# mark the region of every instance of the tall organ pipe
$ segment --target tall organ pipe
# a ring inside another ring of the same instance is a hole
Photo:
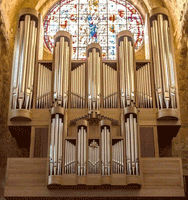
[[[49,174],[50,176],[55,175],[62,175],[62,151],[63,133],[63,122],[61,117],[59,114],[55,114],[52,118],[51,123],[51,129],[50,134],[51,132],[50,147],[50,165]]]
[[[136,121],[137,117],[136,98],[135,94],[137,94],[135,82],[136,82],[136,69],[134,52],[134,48],[133,43],[134,45],[133,37],[130,31],[123,31],[118,34],[117,39],[118,37],[119,56],[118,61],[119,59],[120,90],[120,94],[121,108],[123,108],[121,120],[121,125],[125,135],[126,151],[126,171],[127,175],[139,175],[139,161],[138,154],[137,129],[137,123]],[[148,77],[146,67],[141,69],[137,72],[139,83],[142,85],[137,85],[137,89],[139,89],[139,101],[141,106],[148,106],[149,100],[149,81],[146,80]],[[115,169],[115,173],[122,173],[123,169],[121,163],[123,163],[123,154],[121,144],[122,146],[122,142],[118,142],[113,148],[114,154],[113,152],[113,157],[115,164],[114,163]]]
[[[32,9],[24,9],[20,11],[20,13],[17,33],[16,36],[14,48],[13,63],[12,77],[11,100],[11,109],[16,110],[21,109],[30,110],[32,106],[31,104],[33,96],[34,68],[35,62],[36,42],[38,26],[38,12]]]
[[[87,57],[88,75],[88,89],[87,93],[88,99],[88,109],[89,113],[94,113],[99,111],[101,104],[100,106],[101,92],[101,81],[100,83],[101,75],[101,71],[100,73],[101,67],[101,47],[97,44],[93,44],[92,42],[87,48],[87,53],[88,59]]]
[[[101,159],[102,167],[101,165],[102,169],[102,175],[110,175],[111,173],[111,152],[110,147],[111,145],[110,130],[109,126],[104,125],[104,126],[101,127]]]
[[[119,61],[120,75],[120,79],[121,103],[121,107],[124,108],[128,106],[134,106],[135,104],[135,68],[134,51],[132,34],[128,31],[123,31],[118,34],[119,47]]]
[[[155,87],[156,92],[157,106],[159,111],[158,118],[163,117],[162,111],[165,109],[177,109],[176,78],[175,73],[176,75],[175,68],[174,57],[173,52],[172,54],[173,48],[172,41],[170,36],[171,34],[169,17],[168,11],[164,8],[156,8],[151,11],[150,23],[151,21],[151,31],[153,58],[154,67]],[[176,115],[175,111],[171,110],[168,115],[171,116],[178,118],[177,113]],[[166,117],[167,113],[165,113]]]
[[[64,31],[59,31],[61,32],[56,33],[55,37],[54,54],[54,61],[53,68],[54,66],[53,75],[53,106],[55,107],[59,106],[65,108],[65,109],[68,108],[68,91],[69,71],[70,65],[69,61],[70,61],[71,50],[70,43],[71,37],[69,33]]]
[[[77,155],[78,161],[77,159],[78,175],[81,176],[86,175],[87,173],[86,154],[87,155],[86,147],[87,143],[86,145],[87,137],[86,135],[87,131],[87,127],[82,125],[80,126],[78,126],[78,144]]]

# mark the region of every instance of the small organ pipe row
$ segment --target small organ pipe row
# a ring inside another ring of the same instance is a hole
[[[166,15],[158,14],[156,18],[152,21],[151,28],[151,36],[152,40],[153,56],[154,68],[155,86],[157,103],[158,109],[171,108],[175,109],[177,107],[176,102],[176,87],[175,68],[175,64],[173,59],[172,46],[171,35],[169,26],[169,22]]]
[[[116,108],[117,106],[117,71],[115,70],[111,67],[104,63],[103,64],[103,107],[106,108]]]
[[[14,50],[13,63],[12,89],[12,109],[31,109],[31,105],[33,93],[34,74],[35,58],[36,43],[37,33],[37,21],[33,20],[30,15],[24,15],[24,20],[19,22],[19,26],[16,37],[15,42]]]
[[[137,70],[137,88],[138,100],[138,104],[139,108],[151,108],[153,107],[152,103],[152,99],[151,82],[150,71],[150,67],[149,63],[145,65]]]
[[[50,108],[51,104],[51,78],[52,74],[51,70],[50,70],[41,64],[39,64],[38,69],[38,80],[37,91],[37,95],[36,108]]]
[[[127,171],[127,175],[139,175],[139,166],[138,159],[139,161],[138,151],[137,130],[137,122],[135,117],[133,117],[133,114],[130,114],[125,123],[125,127],[126,141],[126,157]]]
[[[62,144],[63,138],[62,140],[63,132],[63,123],[62,118],[58,115],[60,114],[55,114],[54,118],[52,118],[51,125],[51,133],[50,150],[50,175],[62,175]]]
[[[102,175],[110,175],[111,173],[110,169],[111,167],[111,161],[110,154],[111,156],[110,149],[111,145],[110,132],[109,128],[106,127],[108,126],[104,126],[102,127],[101,136],[101,157],[102,171]]]
[[[66,108],[68,107],[68,85],[69,69],[69,65],[70,49],[68,41],[65,40],[65,37],[61,36],[63,37],[60,37],[60,41],[57,41],[54,48],[55,57],[54,72],[54,77],[53,96],[53,102],[55,106],[60,106]]]
[[[118,141],[120,142],[115,143],[112,147],[112,170],[113,174],[123,174],[124,172],[124,166],[123,151],[123,140]]]
[[[74,108],[85,108],[85,63],[75,69],[71,72],[71,107]]]
[[[99,144],[94,140],[90,143],[88,153],[89,154],[88,157],[88,173],[91,174],[99,174],[100,170],[100,166],[99,163],[100,165],[99,161],[100,163],[99,156]]]
[[[78,165],[77,163],[78,170],[77,168],[78,174],[79,175],[86,175],[86,153],[87,155],[86,148],[86,128],[84,126],[80,126],[82,127],[79,127],[78,132],[78,142],[77,157],[78,161],[77,159]]]
[[[76,146],[69,141],[67,140],[65,140],[65,159],[64,164],[65,174],[75,174],[76,168]]]
[[[134,68],[134,50],[132,38],[129,37],[125,35],[124,36],[122,41],[120,41],[119,50],[119,59],[120,77],[120,87],[121,103],[121,107],[124,108],[128,106],[136,104],[135,103],[135,85],[134,80],[135,82],[134,75],[135,75]]]
[[[88,62],[88,109],[90,113],[92,109],[93,110],[99,110],[101,105],[100,106],[101,88],[101,83],[100,76],[101,78],[100,65],[101,62],[100,53],[96,51],[98,50],[95,48],[94,47],[90,53],[89,51]]]

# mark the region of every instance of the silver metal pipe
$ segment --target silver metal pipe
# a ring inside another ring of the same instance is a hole
[[[125,91],[126,87],[125,82],[125,56],[124,58],[125,53],[124,50],[125,52],[124,47],[124,42],[122,42],[124,41],[120,42],[120,58],[121,56],[120,63],[120,78],[121,94],[121,106],[125,108]]]
[[[156,47],[156,54],[152,56],[155,57],[156,57],[156,67],[158,84],[156,85],[158,86],[157,91],[159,99],[159,104],[160,102],[161,109],[163,109],[163,100],[162,85],[162,77],[161,79],[162,75],[161,71],[160,56],[159,41],[158,37],[159,33],[158,32],[158,27],[157,22],[155,19],[153,22],[153,29],[154,43]]]
[[[55,51],[55,63],[54,78],[54,89],[53,94],[54,92],[53,96],[53,100],[55,104],[56,104],[56,103],[58,96],[58,73],[59,59],[59,42],[56,42]]]
[[[78,175],[81,175],[80,170],[81,172],[81,129],[79,129],[78,134]]]
[[[110,137],[110,132],[107,128],[107,153],[108,157],[107,161],[108,165],[108,175],[110,175],[110,170],[111,164],[110,161],[111,163],[110,152],[110,148],[111,144],[110,140],[111,142]]]
[[[100,59],[99,52],[96,53],[97,58],[96,62],[97,61],[96,65],[97,63],[96,74],[96,85],[97,89],[96,87],[97,94],[96,99],[97,97],[97,110],[101,109],[100,108],[100,100],[101,90],[100,92],[101,86],[100,81],[101,77],[100,68]]]
[[[65,168],[65,174],[67,174],[67,151],[68,153],[67,144],[67,140],[65,140],[65,153],[64,158],[65,158],[64,162]]]
[[[161,54],[160,53],[161,59],[162,72],[163,82],[163,87],[165,102],[167,109],[169,108],[169,103],[170,99],[169,94],[169,78],[167,66],[167,61],[165,56],[166,54],[164,41],[164,37],[163,22],[163,15],[159,14],[157,17],[158,24],[159,36],[158,34],[159,38],[159,42]]]
[[[84,128],[84,148],[83,146],[84,150],[84,175],[86,175],[86,153],[87,155],[86,148],[87,143],[86,140],[86,131]]]
[[[26,72],[26,87],[25,104],[25,108],[28,109],[29,105],[31,90],[31,86],[32,70],[32,59],[27,59]],[[28,39],[29,40],[28,43],[28,58],[32,58],[31,55],[33,56],[33,47],[34,43],[35,27],[35,21],[31,21],[29,25],[30,27],[30,31]]]
[[[85,94],[86,81],[85,78],[86,74],[85,69],[85,62],[83,65],[83,108],[85,108],[85,97],[86,99]]]
[[[135,174],[135,147],[134,144],[135,146],[134,139],[134,129],[133,124],[134,126],[133,121],[133,114],[130,114],[130,129],[131,143],[131,156],[132,168],[132,172],[134,176]]]
[[[16,109],[17,105],[18,89],[18,79],[19,73],[18,75],[19,70],[19,66],[18,64],[19,60],[19,56],[20,48],[19,50],[20,44],[20,37],[21,27],[21,21],[20,23],[20,27],[17,32],[14,45],[14,50],[13,61],[12,84],[12,109]],[[23,26],[22,24],[22,28]],[[23,31],[23,27],[22,29]],[[22,23],[23,24],[23,22]]]
[[[136,118],[133,119],[134,133],[134,138],[135,146],[134,144],[135,148],[135,155],[136,169],[136,175],[139,175],[139,168],[138,164],[139,160],[138,153],[138,146],[137,131],[137,125]]]
[[[148,62],[147,66],[148,78],[149,94],[150,106],[152,109],[153,105],[152,101],[153,101],[151,87],[151,76],[150,69],[150,65]]]
[[[20,75],[19,78],[19,93],[18,97],[19,109],[21,109],[23,105],[25,93],[26,72],[28,51],[28,43],[30,24],[30,16],[28,15],[25,16],[24,26],[23,43],[21,57]]]
[[[134,94],[135,91],[134,90],[134,70],[133,55],[133,50],[132,43],[130,40],[128,43],[128,51],[129,49],[128,53],[129,52],[128,56],[129,54],[129,58],[128,62],[129,60],[129,64],[130,80],[130,89],[131,101],[134,105],[135,101]]]
[[[127,123],[125,123],[126,129],[126,145],[127,159],[127,171],[128,175],[131,175],[131,170],[132,166],[131,161],[131,150],[130,135],[130,120],[131,119],[127,118]]]
[[[51,138],[50,153],[50,175],[53,175],[53,171],[54,157],[54,135],[55,123],[55,119],[56,118],[52,119],[51,128]]]
[[[154,71],[155,87],[155,91],[156,95],[155,93],[156,96],[157,108],[160,109],[159,103],[158,88],[158,83],[157,76],[158,78],[157,74],[158,76],[157,65],[157,59],[156,61],[157,57],[156,59],[157,56],[155,56],[156,54],[156,46],[155,42],[156,42],[154,37],[155,37],[154,29],[153,28],[155,27],[151,27],[151,36],[153,51],[153,59]]]
[[[57,173],[57,166],[58,168],[57,164],[58,156],[57,158],[58,154],[58,135],[59,121],[59,116],[57,113],[55,116],[55,137],[54,152],[54,175],[58,174]]]
[[[105,161],[105,153],[104,149],[105,151],[104,145],[105,147],[104,143],[105,144],[104,129],[102,129],[101,136],[102,136],[101,139],[101,154],[102,160],[101,158],[102,168],[102,175],[104,175]]]
[[[168,72],[170,83],[170,93],[171,103],[173,110],[176,106],[174,105],[176,104],[175,101],[175,86],[176,88],[175,82],[174,65],[172,55],[170,52],[172,47],[170,46],[170,42],[168,25],[168,21],[166,20],[163,21],[164,29],[164,41],[166,45],[165,44],[166,50],[166,57],[168,65],[169,66],[166,66],[168,70]]]
[[[81,141],[81,151],[80,149],[81,153],[81,175],[83,175],[84,159],[84,154],[83,156],[84,152],[83,153],[84,148],[83,150],[84,144],[84,138],[83,127],[81,127],[81,139],[80,137]]]

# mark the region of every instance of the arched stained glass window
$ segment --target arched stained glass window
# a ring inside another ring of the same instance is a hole
[[[116,59],[116,34],[123,30],[130,30],[134,35],[135,45],[135,49],[137,49],[141,46],[143,41],[144,29],[143,20],[140,14],[134,6],[128,2],[124,0],[67,0],[62,0],[52,7],[46,16],[44,20],[44,39],[46,47],[51,51],[52,51],[54,43],[54,36],[58,30],[67,31],[72,35],[73,47],[72,60],[82,59],[86,59],[86,46],[93,42],[97,42],[101,45],[103,54],[103,59],[112,60]]]

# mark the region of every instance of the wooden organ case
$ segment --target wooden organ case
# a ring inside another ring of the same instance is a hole
[[[17,197],[84,197],[167,196],[184,196],[182,165],[180,158],[171,157],[168,148],[171,141],[176,135],[181,125],[176,71],[171,34],[171,24],[167,10],[163,8],[155,8],[147,16],[145,33],[147,37],[145,47],[147,60],[135,60],[134,40],[130,31],[122,31],[117,36],[117,60],[102,60],[102,49],[98,43],[89,44],[86,51],[87,60],[71,60],[72,42],[71,35],[67,32],[61,31],[56,33],[53,54],[53,61],[39,60],[39,43],[41,22],[39,13],[31,9],[24,9],[20,12],[17,32],[15,42],[10,99],[10,109],[8,123],[10,131],[19,143],[24,143],[23,137],[29,141],[28,154],[25,158],[8,158],[5,193],[7,199]]]

